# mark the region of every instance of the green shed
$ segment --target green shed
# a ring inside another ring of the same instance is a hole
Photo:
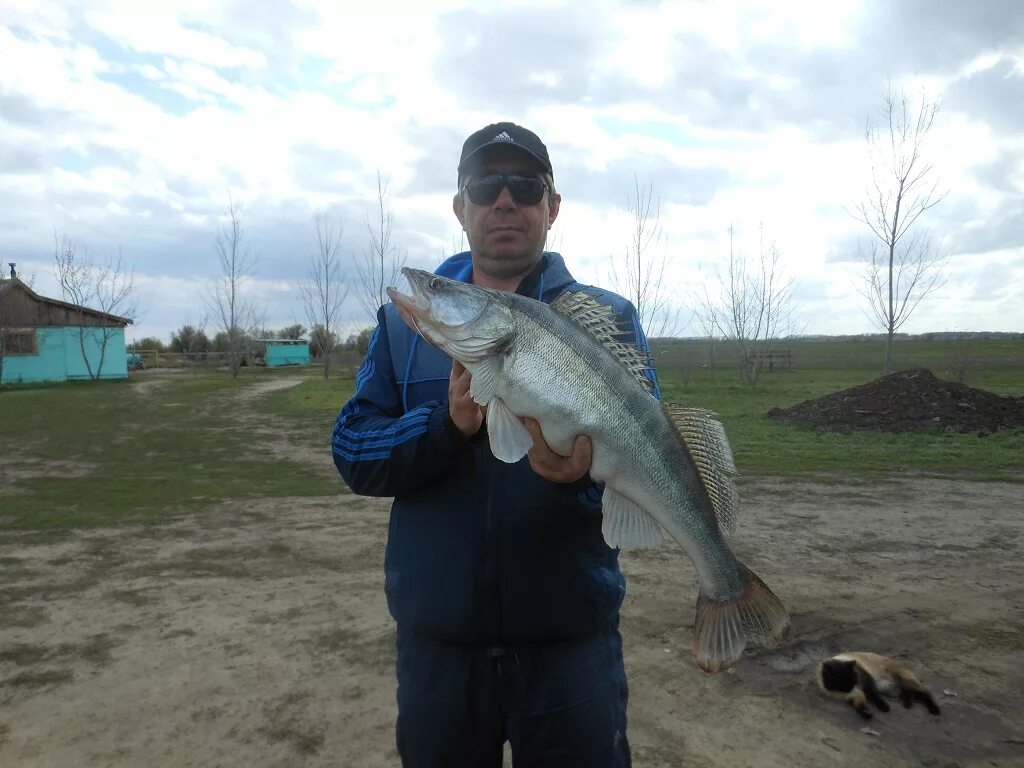
[[[132,320],[39,295],[13,274],[10,278],[0,279],[0,383],[57,382],[71,380],[106,379],[123,379],[127,377],[127,360],[124,329]]]

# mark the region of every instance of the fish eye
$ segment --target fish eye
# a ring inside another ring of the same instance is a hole
[[[428,284],[429,288],[434,289],[438,289],[441,287],[442,283],[441,279],[437,277],[433,277]]]

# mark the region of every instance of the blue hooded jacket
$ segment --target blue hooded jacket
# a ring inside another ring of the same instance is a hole
[[[381,307],[365,360],[357,374],[355,394],[341,409],[333,435],[333,458],[343,478],[357,495],[394,496],[385,559],[385,587],[389,609],[401,629],[452,643],[528,643],[582,637],[616,625],[625,587],[616,551],[605,544],[601,531],[601,488],[586,477],[575,483],[557,484],[538,477],[525,457],[513,466],[493,458],[484,430],[468,440],[449,421],[447,405],[451,358],[425,342],[404,324],[392,303]],[[634,341],[646,352],[646,342],[632,303],[615,294],[575,283],[559,254],[545,251],[534,270],[521,283],[517,292],[549,303],[566,290],[585,290],[600,302],[613,307],[624,326],[633,328]],[[473,268],[469,252],[454,255],[435,271],[440,275],[469,282]]]

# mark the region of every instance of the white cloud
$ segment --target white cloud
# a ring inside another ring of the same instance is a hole
[[[152,6],[121,0],[80,4],[6,1],[0,33],[0,257],[45,264],[54,226],[107,251],[124,242],[135,262],[140,295],[152,310],[137,330],[163,336],[183,323],[199,287],[213,275],[210,244],[229,192],[246,203],[247,229],[266,269],[254,286],[271,306],[274,324],[302,316],[295,289],[313,211],[329,208],[345,217],[346,249],[359,251],[378,171],[390,178],[397,229],[413,263],[434,264],[459,235],[449,202],[461,140],[474,128],[503,118],[534,127],[551,149],[558,186],[566,196],[553,238],[580,280],[608,284],[608,255],[625,247],[629,226],[620,213],[634,173],[657,182],[672,282],[688,298],[727,249],[727,227],[735,225],[746,251],[756,248],[759,221],[803,286],[810,332],[870,331],[856,291],[855,264],[836,261],[852,251],[863,228],[847,213],[870,180],[866,148],[859,134],[871,99],[880,98],[887,81],[958,93],[934,131],[935,165],[949,196],[928,218],[955,250],[949,287],[919,308],[908,328],[931,330],[952,326],[1009,330],[1024,328],[1021,245],[1013,214],[1024,206],[1024,142],[1012,127],[1021,109],[1004,96],[1018,84],[1024,51],[1005,35],[998,13],[964,17],[957,8],[932,9],[921,21],[921,41],[911,35],[899,52],[880,47],[888,30],[925,6],[724,0],[657,4],[520,2],[489,9],[458,0],[437,3],[238,3],[183,0]],[[1001,270],[1009,277],[1002,284],[982,279]]]
[[[129,0],[109,0],[100,6],[85,12],[84,19],[91,27],[107,36],[116,43],[139,53],[167,55],[216,67],[237,67],[260,68],[267,64],[264,53],[231,44],[220,36],[195,28],[205,21],[210,4],[193,0],[175,3],[143,4]]]

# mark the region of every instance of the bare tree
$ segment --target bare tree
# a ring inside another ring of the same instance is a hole
[[[59,235],[54,231],[55,273],[65,301],[75,307],[77,335],[83,362],[90,379],[95,381],[101,377],[110,340],[125,331],[123,326],[87,322],[86,317],[90,309],[118,317],[131,324],[138,316],[138,310],[132,296],[134,289],[134,270],[125,266],[119,247],[117,257],[102,263],[95,262],[84,249],[79,253],[76,245],[65,235]]]
[[[715,376],[716,348],[716,344],[718,340],[718,332],[717,321],[715,313],[708,311],[708,301],[699,299],[695,303],[698,307],[695,313],[706,338],[708,343],[708,360],[707,364],[710,368],[713,381]]]
[[[442,262],[452,256],[461,253],[466,250],[465,236],[465,232],[460,230],[459,236],[452,234],[451,241],[450,250],[446,250],[444,246],[440,246],[440,259]]]
[[[242,206],[229,195],[228,220],[218,231],[215,237],[215,245],[222,273],[213,283],[209,291],[208,300],[216,328],[226,336],[225,356],[232,378],[237,378],[247,351],[247,329],[255,324],[256,313],[254,304],[243,295],[243,285],[254,273],[257,258],[253,252],[243,246],[244,232],[242,220]]]
[[[341,306],[350,291],[343,278],[338,253],[344,226],[339,222],[337,230],[322,215],[318,214],[313,218],[318,244],[318,252],[312,259],[307,271],[306,282],[301,285],[303,304],[311,331],[311,341],[315,352],[323,361],[323,377],[328,379],[331,357],[337,344],[337,333]]]
[[[663,235],[660,224],[660,198],[655,196],[652,181],[642,187],[635,176],[633,196],[627,195],[626,210],[631,222],[630,240],[621,259],[611,256],[611,282],[614,290],[633,302],[647,338],[658,336],[674,336],[680,329],[680,308],[671,302],[672,293],[664,280],[669,255],[663,245]]]
[[[756,387],[764,360],[768,358],[778,339],[793,332],[794,303],[793,298],[793,280],[785,278],[781,264],[781,254],[773,242],[765,249],[762,225],[757,262],[751,263],[735,249],[733,228],[729,227],[729,257],[724,269],[716,264],[716,289],[713,293],[706,288],[700,313],[704,327],[713,327],[734,348],[742,382],[750,387]]]
[[[372,218],[368,216],[366,221],[369,237],[368,247],[356,265],[357,269],[359,302],[375,324],[378,309],[388,302],[386,288],[397,284],[401,269],[405,265],[406,255],[397,248],[391,240],[394,221],[387,181],[382,179],[379,170],[377,176],[377,205]]]
[[[854,215],[868,227],[872,235],[861,292],[869,305],[870,313],[886,331],[884,373],[892,373],[893,336],[914,311],[922,299],[943,285],[947,257],[929,233],[914,228],[921,216],[944,199],[945,193],[938,192],[938,181],[934,179],[934,167],[925,157],[926,142],[941,106],[923,95],[916,104],[911,104],[906,93],[887,88],[881,111],[881,130],[869,119],[865,130],[872,166],[872,187],[856,207]]]

